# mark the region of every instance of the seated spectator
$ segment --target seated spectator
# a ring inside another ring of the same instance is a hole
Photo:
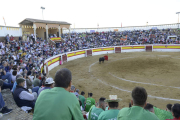
[[[166,111],[171,112],[172,106],[172,104],[167,104],[166,107]]]
[[[75,94],[75,89],[76,89],[74,85],[71,85],[71,91],[70,92],[74,94]]]
[[[12,75],[12,82],[14,83],[16,80],[17,70],[13,70]]]
[[[178,103],[177,103],[173,105],[172,108],[172,113],[174,118],[172,119],[165,119],[168,120],[180,120],[180,104]]]
[[[91,107],[91,109],[89,111],[88,120],[98,120],[98,117],[101,113],[102,112],[104,111],[106,107],[105,98],[101,97],[99,100],[98,106],[97,107],[93,106],[95,107]],[[116,117],[117,117],[117,116],[116,115]]]
[[[0,69],[0,79],[4,79],[2,80],[8,79],[8,83],[11,83],[12,77],[10,72],[6,72],[5,69],[6,62],[4,60],[3,65]]]
[[[8,114],[13,111],[11,110],[13,109],[8,109],[5,105],[5,103],[3,99],[3,97],[1,93],[1,86],[3,85],[3,81],[1,79],[0,81],[0,113],[4,114],[3,115]],[[0,119],[2,116],[2,115],[0,115]]]
[[[38,80],[39,75],[36,75],[36,77],[33,82],[33,85],[34,87],[39,86],[40,82],[39,78]]]
[[[13,96],[16,103],[18,107],[22,107],[25,106],[29,107],[34,108],[35,102],[36,98],[37,100],[37,95],[36,93],[32,93],[32,92],[27,90],[27,89],[24,88],[25,80],[24,78],[19,78],[16,80],[17,84],[16,89],[14,91]]]
[[[15,88],[16,90],[17,82],[15,81],[12,88],[11,92],[14,92]],[[19,73],[16,77],[16,81],[18,78],[22,78],[24,77],[20,74]]]
[[[122,100],[119,98],[117,98],[117,95],[110,95],[108,100],[107,98],[105,101],[106,102],[108,102],[109,108],[109,110],[101,112],[100,116],[99,114],[98,120],[116,120],[117,118],[117,116],[119,112],[118,107],[119,107],[119,103],[118,102]]]
[[[86,100],[86,104],[85,111],[88,112],[89,112],[90,109],[92,105],[95,105],[95,99],[92,98],[93,94],[92,93],[88,93],[88,97],[89,96]]]
[[[47,89],[50,89],[54,87],[54,83],[53,78],[47,78],[45,82],[45,88],[44,86],[41,90],[40,88],[39,95],[43,90]]]
[[[84,94],[85,96],[85,91],[84,93],[82,90],[81,95],[79,95],[79,100],[81,101],[83,110],[84,110],[85,104],[86,98],[85,100]]]
[[[74,93],[78,99],[79,95],[79,89],[76,89],[76,92]]]
[[[170,114],[172,113],[165,110],[163,110],[153,106],[152,104],[147,103],[147,105],[143,108],[147,110],[148,110],[156,115],[160,120],[171,119],[173,118],[172,114]]]
[[[54,82],[55,80],[55,87],[51,89],[43,91],[39,97],[37,99],[34,111],[33,120],[56,120],[60,119],[65,120],[84,120],[82,113],[80,109],[79,101],[78,100],[75,96],[70,93],[70,91],[72,80],[71,72],[68,69],[64,68],[59,70],[58,70],[55,75]],[[59,102],[60,101],[62,102]]]
[[[125,108],[121,109],[119,113],[118,114],[117,119],[120,120],[159,120],[156,115],[148,111],[144,110],[144,108],[146,104],[147,97],[147,93],[145,89],[141,87],[135,87],[133,90],[131,96],[132,94],[132,99],[131,101],[132,107],[128,108]]]
[[[153,113],[154,113],[154,109],[152,104],[147,103],[145,107],[144,108],[144,109],[149,111]]]

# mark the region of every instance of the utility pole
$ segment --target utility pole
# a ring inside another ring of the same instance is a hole
[[[44,21],[43,10],[45,10],[45,7],[41,7],[42,11],[42,16]]]
[[[176,12],[177,15],[178,13],[178,30],[179,28],[179,16],[180,12]]]

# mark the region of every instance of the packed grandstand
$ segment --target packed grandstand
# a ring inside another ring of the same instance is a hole
[[[160,109],[156,106],[149,103],[146,104],[147,100],[147,93],[144,87],[135,87],[131,92],[132,99],[129,104],[127,104],[126,108],[118,108],[121,100],[117,95],[109,95],[109,98],[100,97],[98,101],[93,100],[93,93],[85,93],[84,90],[79,89],[71,83],[72,76],[71,71],[65,68],[58,70],[54,76],[50,77],[41,69],[40,65],[44,63],[45,60],[53,56],[63,53],[85,49],[103,47],[127,45],[156,44],[179,44],[179,29],[151,29],[149,30],[120,31],[122,32],[115,31],[84,33],[71,33],[71,35],[67,34],[62,34],[62,41],[54,44],[42,39],[37,36],[37,40],[35,41],[33,35],[27,35],[23,38],[19,37],[19,40],[14,40],[13,36],[6,35],[6,40],[0,43],[0,91],[5,89],[10,89],[16,105],[26,112],[33,114],[33,120],[55,120],[59,119],[64,120],[82,120],[86,119],[91,120],[159,120],[173,119],[176,120],[180,119],[180,104],[176,103],[168,104],[164,106],[165,110]],[[0,109],[1,117],[6,114],[13,112],[12,108],[7,108],[3,99],[2,93],[0,92]],[[87,98],[84,97],[85,94],[89,94]]]

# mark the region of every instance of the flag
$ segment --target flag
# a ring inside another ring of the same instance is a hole
[[[99,23],[98,22],[97,27],[99,27]]]
[[[6,27],[6,23],[4,17],[3,18],[4,22],[4,23]]]
[[[121,28],[122,26],[122,21],[121,23]]]

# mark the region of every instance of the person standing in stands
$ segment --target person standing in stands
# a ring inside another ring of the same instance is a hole
[[[98,120],[98,117],[101,113],[102,112],[104,111],[106,107],[105,98],[101,97],[99,100],[98,106],[97,107],[93,106],[95,107],[91,107],[91,110],[90,108],[89,113],[88,120]]]
[[[83,116],[81,111],[79,102],[76,96],[71,93],[70,92],[71,87],[72,79],[71,71],[66,68],[62,68],[56,72],[54,80],[55,82],[55,87],[51,89],[48,89],[42,92],[38,98],[36,102],[34,111],[33,120],[60,120],[58,119],[65,120],[84,120]]]
[[[132,95],[132,99],[131,101],[132,107],[128,108],[125,108],[121,109],[119,113],[118,112],[117,120],[159,120],[159,118],[154,114],[153,113],[146,110],[143,108],[146,106],[147,94],[146,90],[142,87],[135,87],[132,92],[131,97]]]
[[[84,96],[85,95],[85,91],[84,93],[82,90],[81,95],[79,95],[79,100],[81,101],[83,110],[84,110],[85,104],[85,100],[86,100]]]
[[[94,93],[89,93],[89,95],[87,96],[89,96],[86,100],[86,104],[85,111],[88,112],[89,112],[89,108],[90,109],[92,105],[95,105],[95,99],[92,98],[93,94]]]
[[[118,106],[119,108],[119,103],[118,102],[122,100],[119,98],[117,98],[117,95],[109,95],[109,99],[106,99],[105,102],[108,102],[109,108],[109,110],[104,111],[99,115],[98,120],[117,120],[117,116],[119,112]]]

